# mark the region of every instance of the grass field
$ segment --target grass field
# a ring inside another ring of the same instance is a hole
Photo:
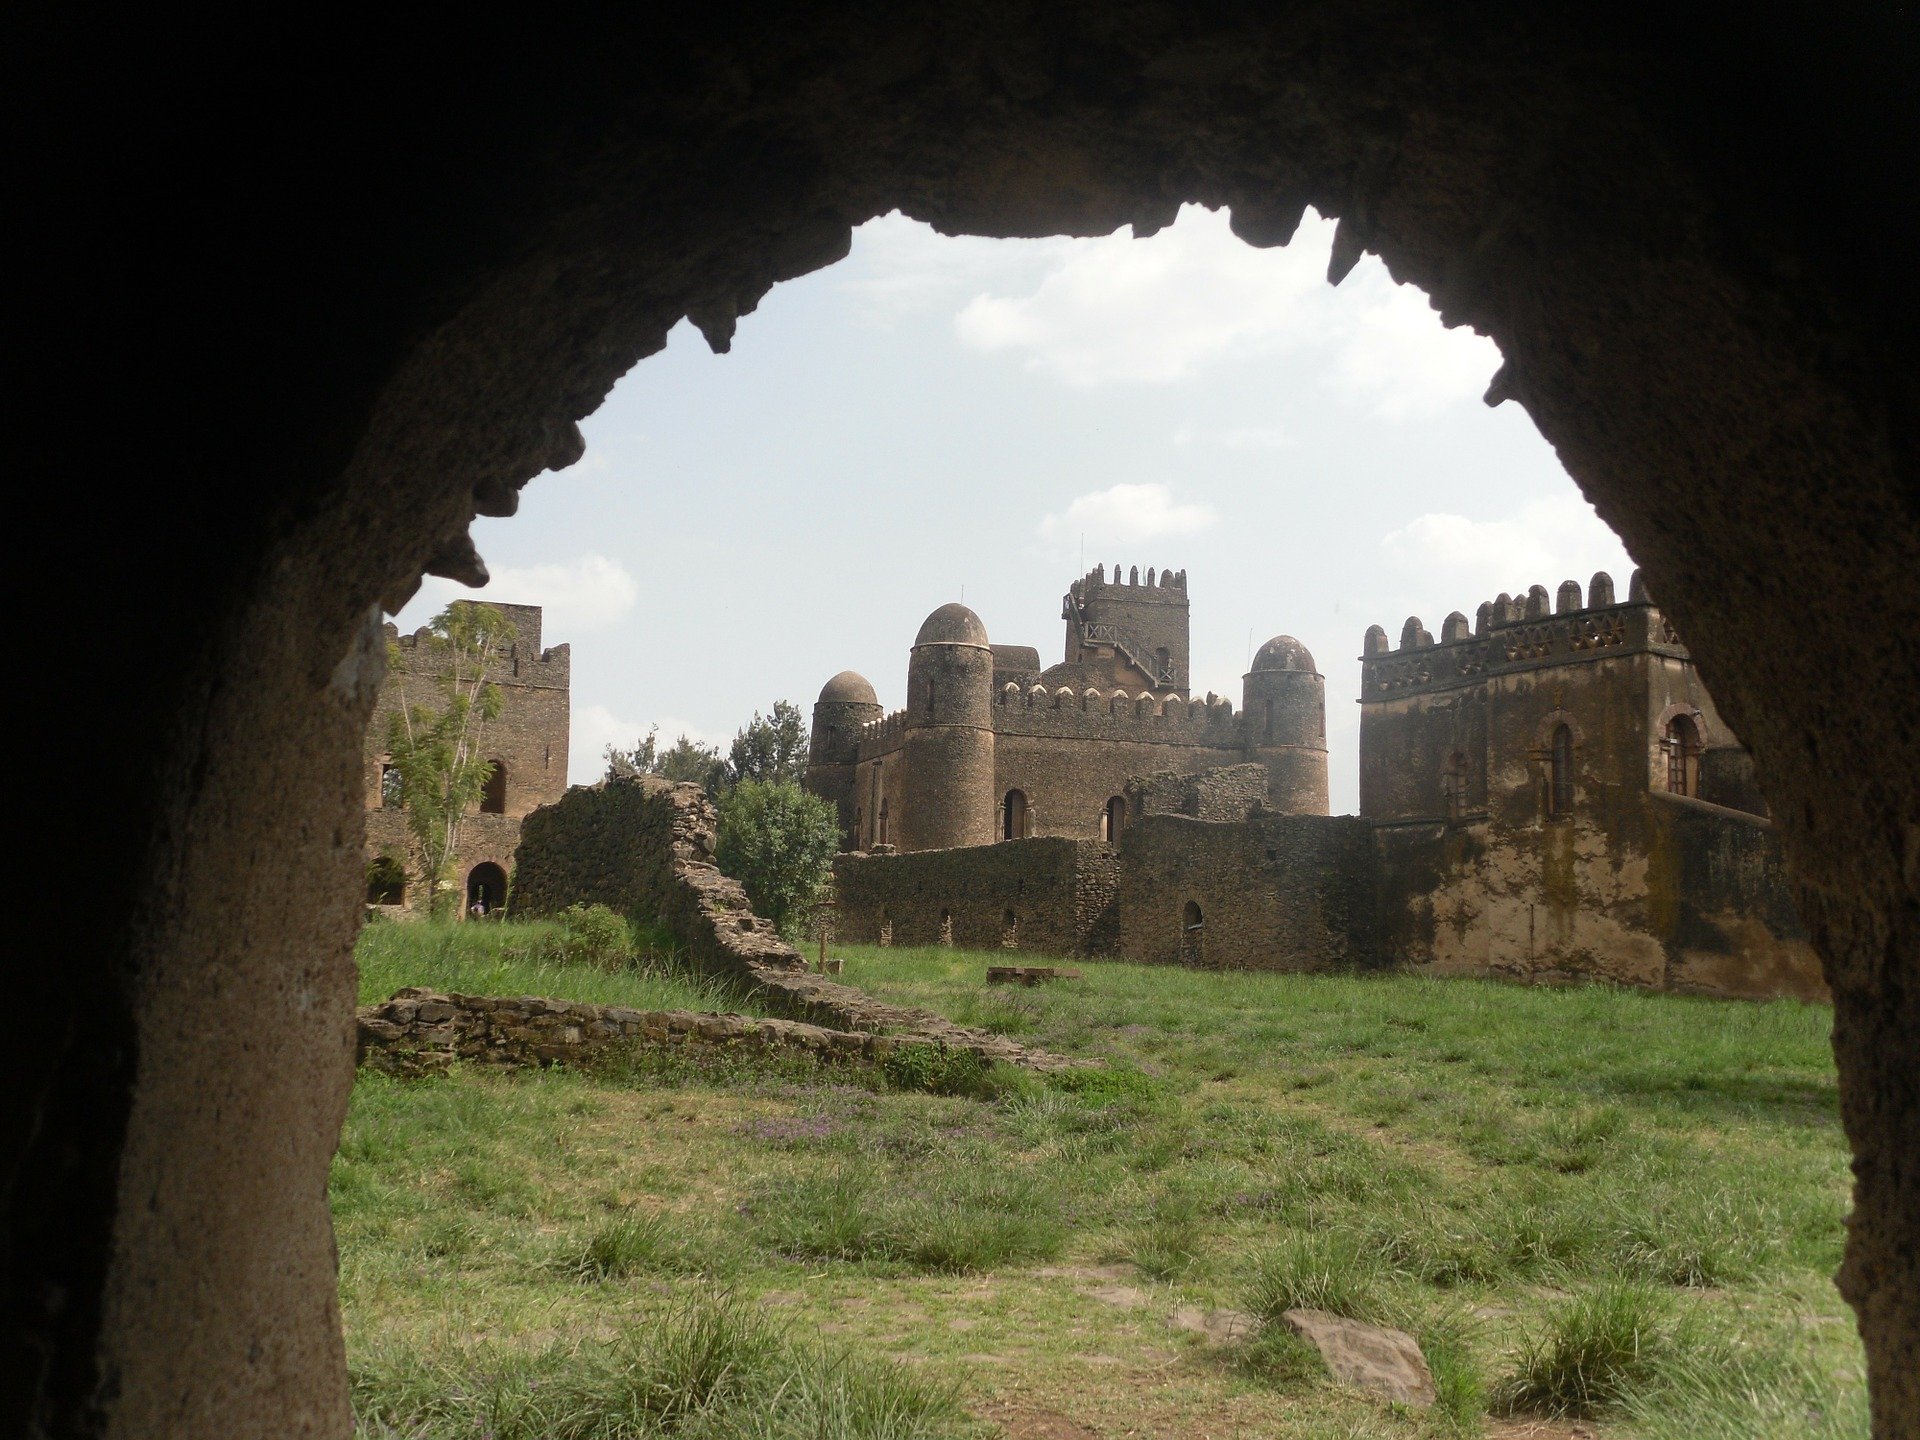
[[[1858,1342],[1829,1278],[1839,1258],[1847,1176],[1822,1009],[1721,1003],[1598,989],[1534,990],[1467,982],[1210,974],[1092,962],[1081,981],[1018,991],[982,985],[987,954],[847,948],[848,981],[1109,1066],[1049,1083],[1007,1076],[970,1097],[901,1090],[855,1072],[642,1063],[617,1076],[553,1073],[359,1081],[332,1185],[358,1412],[372,1433],[442,1436],[1106,1436],[1574,1435],[1840,1437],[1867,1433]],[[596,987],[681,984],[503,953],[564,950],[503,925],[485,939],[398,940],[373,927],[361,947],[371,995],[416,982],[481,992],[480,973],[515,976],[504,990],[637,1002]],[[1420,1416],[1338,1389],[1273,1317],[1302,1303],[1411,1329],[1432,1360],[1442,1404]]]

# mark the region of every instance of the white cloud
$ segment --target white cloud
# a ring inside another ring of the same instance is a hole
[[[402,617],[421,616],[418,624],[453,600],[463,598],[492,603],[535,605],[543,608],[543,642],[550,645],[570,642],[575,636],[608,630],[630,614],[638,600],[639,585],[622,562],[592,552],[568,561],[494,570],[489,584],[476,592],[452,581],[430,577],[423,582],[419,595],[407,606]]]
[[[981,289],[1032,283],[1034,274],[1078,243],[1066,238],[1011,240],[945,236],[895,211],[856,228],[852,252],[835,287],[858,303],[867,320],[889,324],[923,311],[954,306]]]
[[[1381,548],[1388,559],[1404,569],[1442,575],[1453,581],[1468,580],[1490,596],[1502,590],[1522,594],[1533,583],[1545,584],[1551,591],[1562,578],[1586,579],[1596,568],[1612,572],[1621,596],[1632,565],[1620,540],[1578,494],[1531,500],[1508,519],[1477,520],[1457,514],[1435,512],[1422,515],[1382,537]]]
[[[1227,214],[1189,205],[1173,225],[1147,240],[1135,240],[1129,231],[1066,243],[1031,293],[1019,297],[979,293],[956,315],[955,330],[962,342],[980,352],[1018,355],[1027,369],[1081,389],[1117,382],[1166,383],[1188,379],[1219,360],[1272,353],[1304,341],[1316,327],[1308,318],[1323,302],[1325,260],[1332,224],[1310,215],[1293,246],[1257,251],[1230,234]]]
[[[1057,543],[1077,542],[1082,535],[1096,550],[1109,545],[1124,545],[1162,537],[1191,534],[1211,526],[1217,517],[1209,507],[1196,503],[1175,503],[1168,485],[1157,484],[1120,484],[1075,498],[1063,514],[1049,514],[1042,519],[1037,530],[1042,541]]]
[[[1430,417],[1453,405],[1480,401],[1502,357],[1493,341],[1466,328],[1446,329],[1422,292],[1412,285],[1394,285],[1381,262],[1371,258],[1353,271],[1343,288],[1354,288],[1360,305],[1335,361],[1332,378],[1339,387],[1366,401],[1383,418],[1396,422]]]

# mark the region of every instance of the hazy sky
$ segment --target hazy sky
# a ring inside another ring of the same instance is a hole
[[[586,458],[529,484],[515,519],[475,521],[474,534],[495,578],[480,598],[546,606],[545,643],[573,646],[572,779],[597,779],[602,747],[658,727],[724,744],[751,712],[786,697],[809,709],[824,680],[847,667],[867,675],[890,710],[902,704],[909,643],[928,611],[964,597],[996,642],[1037,645],[1045,665],[1062,658],[1061,594],[1086,563],[1186,568],[1192,601],[1193,689],[1238,699],[1251,648],[1282,632],[1306,642],[1327,680],[1332,810],[1356,808],[1358,657],[1365,628],[1420,615],[1429,627],[1498,593],[1611,570],[1623,589],[1630,562],[1517,404],[1488,409],[1480,398],[1499,360],[1492,341],[1442,327],[1420,291],[1394,285],[1370,257],[1336,290],[1324,282],[1333,225],[1310,213],[1291,247],[1256,251],[1231,236],[1225,215],[1190,206],[1159,236],[1021,241],[946,238],[894,214],[860,228],[847,261],[774,289],[720,357],[685,322],[585,421]],[[412,629],[463,588],[431,579],[399,618]]]

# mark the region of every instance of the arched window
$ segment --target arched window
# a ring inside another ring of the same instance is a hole
[[[1182,915],[1179,950],[1181,963],[1195,965],[1203,963],[1203,935],[1204,919],[1201,907],[1195,900],[1189,900],[1184,905]]]
[[[1126,802],[1123,796],[1115,796],[1110,798],[1105,807],[1102,818],[1102,839],[1108,843],[1118,843],[1125,826]]]
[[[1441,779],[1443,804],[1445,817],[1449,822],[1461,820],[1467,811],[1468,782],[1467,761],[1464,752],[1455,749],[1449,756],[1443,767]]]
[[[397,809],[403,806],[403,780],[399,767],[390,763],[384,763],[381,768],[380,787],[380,807],[386,809]]]
[[[506,810],[506,795],[507,775],[504,763],[495,758],[483,792],[480,807],[481,813],[504,814]]]
[[[1568,816],[1573,811],[1574,793],[1573,739],[1571,727],[1564,723],[1557,726],[1553,732],[1550,744],[1550,771],[1549,814],[1556,818]]]
[[[467,877],[466,894],[466,913],[471,918],[487,918],[499,914],[505,907],[507,896],[507,877],[501,866],[489,861],[474,866]]]
[[[1001,945],[1002,949],[1018,949],[1018,916],[1014,909],[1008,908],[1003,911]]]
[[[1003,799],[1001,810],[1001,839],[1006,840],[1025,838],[1029,835],[1029,810],[1027,798],[1022,790],[1016,788],[1008,791]]]
[[[1699,793],[1699,767],[1702,744],[1698,726],[1690,716],[1676,715],[1669,723],[1664,741],[1668,762],[1668,789],[1670,793],[1697,797]]]
[[[406,875],[404,867],[398,859],[390,855],[381,855],[367,867],[366,903],[371,905],[395,906],[405,903]]]

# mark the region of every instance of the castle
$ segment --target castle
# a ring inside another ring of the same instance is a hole
[[[495,768],[477,811],[464,820],[456,862],[464,887],[463,913],[478,902],[490,913],[503,907],[523,817],[558,800],[566,790],[570,720],[570,649],[566,644],[543,649],[541,607],[495,603],[515,633],[494,679],[503,697],[502,713],[485,728],[484,745]],[[367,903],[387,910],[426,910],[428,899],[408,865],[410,842],[394,769],[387,751],[390,717],[409,703],[442,708],[444,670],[425,629],[403,636],[391,622],[384,627],[389,650],[398,660],[384,677],[362,748],[366,818]]]
[[[1127,823],[1126,781],[1155,770],[1191,773],[1247,762],[1264,768],[1266,803],[1275,814],[1326,814],[1328,804],[1323,681],[1305,647],[1283,635],[1262,646],[1243,682],[1242,710],[1217,697],[1189,700],[1189,604],[1186,572],[1107,573],[1101,565],[1071,585],[1064,599],[1065,659],[1044,671],[1033,647],[992,644],[976,614],[958,603],[941,606],[921,626],[909,656],[907,708],[884,718],[870,683],[847,671],[827,682],[813,711],[808,788],[837,805],[848,849],[922,851],[1048,836],[1116,841]]]
[[[1685,646],[1634,575],[1621,602],[1608,575],[1499,597],[1443,621],[1439,640],[1410,617],[1395,649],[1377,625],[1362,642],[1361,814],[1328,816],[1323,681],[1305,647],[1283,635],[1263,645],[1243,681],[1242,704],[1188,697],[1188,592],[1185,572],[1107,577],[1100,566],[1068,590],[1064,662],[1042,671],[1032,648],[992,645],[978,617],[961,605],[942,605],[923,624],[909,656],[907,709],[884,717],[869,683],[848,671],[828,682],[815,708],[807,786],[837,805],[849,850],[836,861],[837,931],[848,940],[947,943],[1199,965],[1313,970],[1398,965],[1435,973],[1555,980],[1597,978],[1657,988],[1737,995],[1824,994],[1818,964],[1794,907],[1748,754],[1717,713]]]

